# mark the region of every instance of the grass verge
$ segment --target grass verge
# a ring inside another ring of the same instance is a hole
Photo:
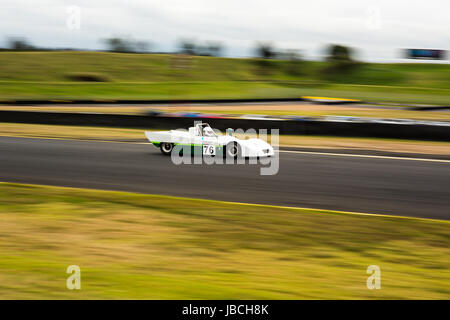
[[[0,221],[2,232],[0,239],[0,298],[7,299],[247,299],[448,299],[450,295],[450,223],[442,221],[350,214],[320,210],[296,209],[127,193],[4,183],[0,183]],[[67,267],[74,264],[81,267],[82,289],[71,291],[65,288]],[[381,290],[367,290],[366,285],[366,267],[377,264],[381,269]]]
[[[360,99],[367,101],[442,104],[450,104],[450,64],[403,63],[393,64],[371,63],[358,63],[355,67],[345,72],[331,72],[327,62],[304,61],[294,64],[288,61],[274,60],[266,61],[264,68],[259,60],[210,57],[199,57],[162,54],[129,54],[73,51],[71,52],[0,52],[0,99],[163,99],[264,98],[297,97],[304,95]],[[73,73],[95,75],[106,82],[73,82]]]
[[[39,99],[120,99],[188,100],[193,99],[237,99],[268,98],[297,98],[301,96],[317,96],[338,98],[356,99],[371,102],[448,105],[450,101],[450,90],[420,87],[411,88],[407,87],[367,85],[339,84],[319,83],[314,85],[301,83],[286,85],[282,83],[269,81],[263,82],[215,81],[201,82],[160,82],[156,83],[142,82],[135,82],[129,83],[123,82],[99,83],[65,82],[56,83],[48,82],[35,82],[5,81],[0,83],[0,100]]]
[[[168,106],[72,106],[51,106],[47,105],[43,106],[0,106],[0,110],[27,111],[80,112],[88,112],[114,114],[145,114],[152,110],[156,110],[166,112],[196,112],[218,114],[238,115],[253,114],[260,114],[276,116],[284,116],[288,115],[301,116],[310,116],[314,117],[323,116],[346,116],[380,118],[392,118],[426,120],[450,121],[450,112],[446,111],[417,111],[409,110],[403,107],[381,108],[377,108],[361,106],[340,106],[308,104],[290,104],[284,104],[272,105],[268,104],[250,105],[194,105]]]

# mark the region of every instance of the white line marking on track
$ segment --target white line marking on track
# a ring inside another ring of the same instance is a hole
[[[283,153],[291,153],[304,154],[321,155],[330,156],[353,157],[373,158],[384,159],[401,160],[416,161],[439,162],[444,163],[450,163],[450,160],[440,159],[419,158],[403,157],[388,156],[370,155],[354,154],[332,153],[324,152],[304,151],[282,150],[278,150],[278,152]]]
[[[374,155],[352,154],[336,153],[324,152],[306,151],[284,150],[276,150],[276,152],[283,153],[309,154],[314,155],[334,156],[347,157],[356,157],[382,159],[402,160],[415,161],[435,162],[444,163],[450,163],[450,160],[442,159],[417,158],[409,157],[402,157],[388,156]],[[18,135],[12,136],[4,135],[0,134],[0,137],[21,138],[33,139],[52,140],[61,140],[78,141],[89,142],[112,143],[121,143],[141,145],[147,144],[151,146],[151,142],[139,142],[117,141],[100,140],[90,139],[59,138],[53,137],[38,137],[22,136]]]

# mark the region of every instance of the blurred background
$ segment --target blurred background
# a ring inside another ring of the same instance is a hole
[[[414,1],[363,0],[267,1],[149,0],[110,1],[3,0],[0,15],[0,250],[0,299],[437,299],[450,298],[450,209],[450,68],[448,46],[450,42],[449,2],[445,0]],[[215,128],[279,129],[279,174],[261,177],[260,165],[212,166],[176,166],[146,141],[143,130],[164,130],[190,127],[195,119],[205,121]],[[66,290],[67,266],[79,264],[82,274],[82,290]],[[367,268],[375,265],[381,269],[381,289],[369,288]]]
[[[308,96],[327,96],[377,102],[448,104],[449,66],[446,53],[449,35],[445,1],[433,0],[425,6],[420,2],[396,1],[350,1],[343,4],[325,0],[305,3],[258,1],[214,3],[197,0],[187,7],[181,0],[169,3],[162,1],[132,1],[124,5],[118,2],[60,1],[43,1],[32,7],[25,1],[5,1],[1,15],[0,47],[3,52],[0,73],[0,99],[102,98],[169,99],[221,98],[272,98]]]

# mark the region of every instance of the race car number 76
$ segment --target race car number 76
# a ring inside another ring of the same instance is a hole
[[[216,149],[214,145],[203,145],[203,154],[206,155],[215,155],[216,153]]]

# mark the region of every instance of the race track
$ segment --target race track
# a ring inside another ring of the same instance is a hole
[[[169,158],[161,155],[158,149],[148,144],[117,143],[0,137],[0,181],[105,189],[243,202],[327,209],[442,219],[450,219],[450,162],[401,160],[397,159],[290,153],[280,153],[280,169],[276,176],[260,176],[260,165],[174,165]]]

